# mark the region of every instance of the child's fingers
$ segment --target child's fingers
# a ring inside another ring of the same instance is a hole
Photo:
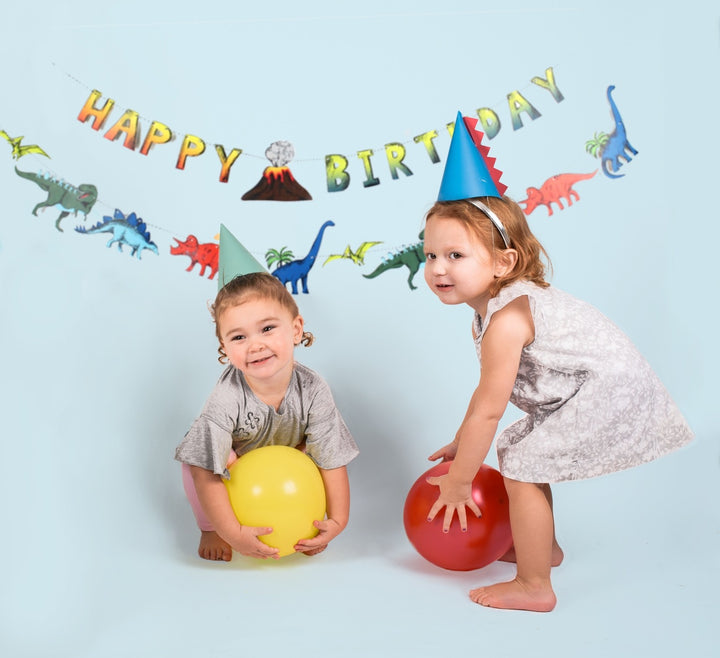
[[[268,557],[276,559],[279,558],[279,549],[269,546],[265,544],[259,540],[257,540],[257,545],[255,551],[256,557],[264,558],[268,558]]]
[[[454,506],[447,505],[446,508],[443,523],[443,532],[447,533],[451,525],[455,510]],[[458,517],[460,518],[461,509],[464,511],[464,505],[460,508],[458,508]],[[465,522],[466,525],[466,519]]]
[[[297,545],[301,545],[309,547],[313,547],[327,542],[325,535],[321,532],[313,537],[305,538],[298,540]]]
[[[279,549],[269,546],[257,539],[253,547],[243,550],[242,554],[260,559],[265,559],[270,558],[275,559],[279,559]]]
[[[274,559],[278,559],[279,549],[269,546],[260,540],[258,537],[271,534],[273,531],[273,527],[252,527],[251,529],[255,537],[255,556],[264,559],[270,557]]]
[[[432,505],[428,513],[427,520],[429,522],[433,520],[444,505],[439,499]]]
[[[251,527],[251,529],[253,533],[256,537],[258,536],[271,534],[273,532],[273,528],[271,527]]]
[[[443,447],[430,455],[428,458],[429,461],[435,461],[441,458],[444,463],[444,461],[452,460],[452,456],[448,451],[447,447]]]
[[[460,525],[461,529],[463,532],[467,531],[467,514],[465,505],[461,505],[457,507],[458,518]]]
[[[438,497],[428,513],[427,521],[429,522],[433,520],[439,512],[446,504],[442,502],[439,495]],[[426,478],[426,482],[431,485],[435,486],[439,486],[441,481],[445,476],[431,476]]]
[[[325,549],[330,541],[326,538],[318,535],[314,538],[301,540],[293,547],[296,552],[301,552],[309,555],[313,555]]]
[[[302,551],[315,548],[327,543],[327,530],[328,522],[316,520],[312,524],[321,532],[313,537],[309,538],[300,539],[293,548],[297,551]]]
[[[471,497],[468,501],[465,502],[466,506],[470,508],[477,518],[479,518],[483,515],[479,507]]]

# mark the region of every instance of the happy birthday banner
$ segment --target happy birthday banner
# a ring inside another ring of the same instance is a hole
[[[141,212],[126,203],[123,208],[101,201],[97,186],[88,182],[70,184],[55,173],[34,173],[17,164],[26,157],[51,157],[39,144],[25,143],[25,138],[14,131],[0,130],[0,139],[8,142],[16,176],[40,187],[39,199],[29,213],[37,218],[39,211],[55,208],[55,228],[61,235],[64,231],[62,221],[71,215],[82,220],[83,224],[74,226],[74,235],[111,234],[105,246],[123,253],[123,245],[130,249],[130,255],[140,259],[143,251],[160,255],[160,249],[150,234],[150,227],[174,234],[173,230],[143,220]],[[625,177],[620,171],[638,152],[627,139],[627,126],[613,97],[615,85],[609,84],[604,93],[610,107],[613,125],[609,130],[596,130],[583,146],[586,153],[602,163],[591,172],[562,171],[544,179],[543,183],[527,187],[527,199],[517,200],[526,216],[544,207],[549,218],[554,208],[561,211],[581,199],[574,186],[582,181],[590,180],[601,170],[610,180]],[[114,143],[122,140],[123,146],[147,156],[154,147],[165,148],[176,137],[170,127],[159,121],[151,121],[129,108],[111,117],[116,102],[111,98],[103,99],[101,92],[93,89],[76,118]],[[367,251],[383,243],[382,236],[368,236],[357,246],[330,246],[330,253],[319,254],[320,244],[326,228],[334,226],[334,221],[324,221],[313,240],[309,235],[304,250],[309,248],[308,255],[298,260],[289,246],[267,248],[264,252],[268,268],[279,270],[289,264],[304,264],[306,268],[299,276],[306,294],[308,270],[320,256],[324,261],[321,266],[344,261],[363,267]],[[260,182],[241,198],[292,201],[313,198],[292,176],[287,165],[295,155],[291,143],[279,140],[268,147],[264,155],[271,163]],[[425,261],[422,233],[410,244],[392,246],[373,271],[361,275],[367,279],[373,279],[390,270],[407,269],[407,287],[415,290],[413,279]],[[406,163],[407,145],[416,145],[421,158],[427,157],[432,165],[440,162],[434,141],[438,136],[437,130],[428,130],[405,142],[393,142],[385,145],[385,156],[393,179],[414,174]],[[200,264],[199,275],[213,279],[218,269],[218,242],[202,242],[192,233],[185,238],[173,237],[175,244],[166,249],[171,255],[191,257],[187,273]],[[342,192],[350,186],[350,160],[345,154],[335,153],[324,156],[327,192]],[[513,131],[523,128],[523,118],[536,119],[542,115],[518,90],[506,95]],[[179,148],[175,167],[184,171],[187,161],[205,154],[207,142],[193,133],[185,133]],[[240,148],[227,149],[221,144],[214,144],[220,166],[219,182],[228,182],[232,167],[243,152]],[[500,132],[501,124],[498,113],[488,106],[477,109],[478,123],[490,140]],[[364,170],[363,188],[381,184],[373,170],[373,149],[366,148],[355,152]],[[564,99],[556,83],[552,68],[547,68],[544,77],[533,77],[531,83],[549,93],[557,104]],[[86,223],[91,212],[97,215],[96,203],[111,210],[90,224]],[[446,124],[451,135],[455,123]],[[292,293],[298,293],[296,278]],[[245,153],[245,157],[256,158],[260,156]],[[262,259],[261,252],[250,251]],[[149,127],[144,131],[141,121]]]
[[[153,148],[165,146],[175,139],[175,134],[168,124],[153,119],[143,137],[139,113],[128,108],[118,117],[114,116],[115,99],[103,97],[102,92],[93,89],[76,118],[82,123],[88,123],[94,131],[105,131],[103,137],[113,142],[121,142],[124,147],[148,157]],[[271,143],[265,154],[272,165],[265,168],[262,179],[254,188],[244,195],[243,199],[294,200],[311,199],[310,195],[293,177],[287,165],[295,154],[290,142]],[[332,153],[324,156],[326,187],[329,193],[345,191],[351,184],[350,159],[346,154]],[[513,131],[523,128],[523,114],[533,121],[542,115],[517,89],[507,94],[507,104]],[[409,153],[405,143],[397,141],[384,144],[384,154],[392,179],[397,180],[400,173],[407,177],[414,175],[405,160]],[[195,134],[186,133],[181,141],[175,167],[184,171],[189,160],[200,157],[208,151],[206,141]],[[233,166],[244,151],[236,147],[228,149],[222,144],[213,144],[220,166],[218,181],[227,184]],[[498,134],[502,126],[498,113],[490,107],[482,107],[476,110],[479,121],[478,126],[490,140]],[[433,141],[438,137],[438,131],[433,129],[414,136],[413,141],[433,165],[441,162]],[[364,148],[354,153],[361,162],[364,174],[363,188],[379,185],[381,181],[375,174],[373,165],[374,149]],[[536,76],[529,82],[548,92],[558,104],[565,98],[556,84],[553,67],[545,69],[544,77]],[[452,135],[453,123],[449,123],[445,126]]]

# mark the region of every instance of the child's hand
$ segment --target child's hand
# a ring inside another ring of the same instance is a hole
[[[327,519],[323,521],[314,521],[313,524],[319,530],[319,534],[312,538],[300,540],[294,547],[296,551],[304,553],[306,555],[315,555],[325,550],[330,541],[340,534],[342,528],[339,523],[331,519]]]
[[[455,457],[458,447],[458,441],[456,438],[454,441],[447,445],[441,448],[429,456],[428,459],[431,461],[435,461],[441,458],[443,462],[448,461],[452,461]]]
[[[467,518],[466,507],[470,508],[477,518],[481,516],[481,511],[472,497],[472,483],[464,484],[455,482],[447,475],[427,477],[428,484],[439,486],[440,492],[438,498],[431,508],[428,514],[428,521],[432,521],[442,508],[446,507],[443,525],[443,532],[448,532],[455,512],[457,511],[458,518],[463,532],[467,530]]]
[[[279,549],[271,547],[260,541],[257,537],[260,535],[266,535],[271,533],[273,529],[269,527],[261,527],[241,526],[237,537],[234,541],[229,542],[234,550],[243,555],[256,558],[263,559],[271,558],[274,559],[279,559]]]

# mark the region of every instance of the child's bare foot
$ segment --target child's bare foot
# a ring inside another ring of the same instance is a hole
[[[535,611],[540,612],[549,612],[555,607],[556,597],[550,584],[530,587],[516,578],[512,581],[479,588],[470,591],[470,597],[474,602],[487,607]]]
[[[555,542],[553,542],[551,561],[551,566],[554,567],[559,566],[562,562],[564,558],[564,553],[560,546]],[[504,555],[499,558],[500,561],[515,563],[517,562],[514,546],[512,546]]]
[[[198,553],[201,558],[209,560],[221,561],[230,561],[232,558],[232,550],[229,544],[222,539],[215,531],[201,531],[201,536]]]

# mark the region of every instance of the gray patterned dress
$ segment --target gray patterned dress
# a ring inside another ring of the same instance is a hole
[[[624,333],[592,306],[552,287],[541,288],[524,280],[506,286],[489,302],[485,319],[474,317],[475,343],[479,359],[481,341],[494,313],[518,297],[527,296],[535,327],[535,340],[523,350],[518,373],[510,401],[527,414],[500,433],[496,442],[500,472],[509,478],[529,482],[555,482],[588,478],[625,469],[653,460],[689,442],[693,434],[665,388],[649,365]]]

